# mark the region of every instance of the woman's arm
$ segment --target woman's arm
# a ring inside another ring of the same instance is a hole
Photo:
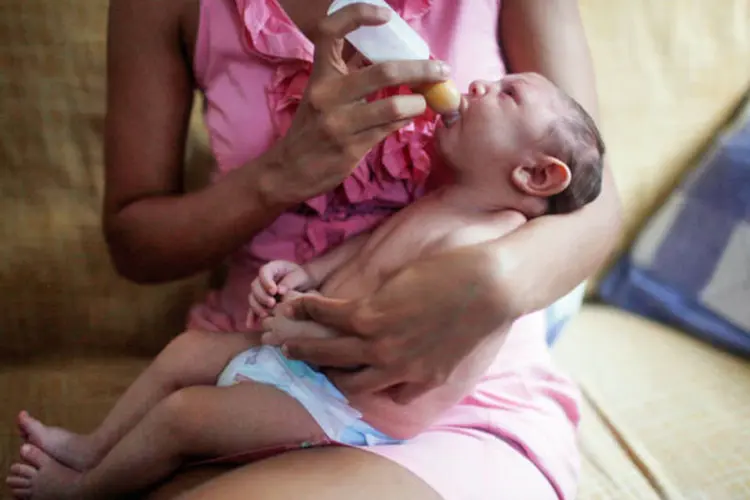
[[[106,183],[103,224],[113,261],[122,275],[139,282],[167,281],[188,276],[213,266],[250,239],[290,206],[336,188],[375,144],[425,111],[424,97],[413,95],[395,96],[373,102],[363,102],[362,97],[385,87],[443,81],[450,75],[440,61],[406,61],[374,65],[343,74],[341,52],[343,36],[359,26],[381,24],[387,20],[384,10],[364,3],[350,6],[323,20],[317,32],[314,70],[289,131],[268,153],[226,175],[223,179],[197,192],[185,194],[182,188],[183,156],[194,87],[181,24],[185,2],[155,2],[148,0],[111,0],[110,9],[108,61],[108,109],[106,127]]]
[[[147,0],[113,0],[110,5],[108,51],[108,108],[106,124],[106,187],[103,220],[104,229],[114,263],[121,274],[137,282],[167,281],[187,276],[216,264],[273,220],[284,208],[282,204],[268,202],[263,192],[264,176],[271,162],[263,158],[244,168],[236,170],[220,181],[198,192],[186,194],[182,192],[184,150],[194,87],[188,59],[182,48],[180,21],[184,2],[154,2]]]
[[[619,200],[609,166],[605,165],[601,195],[597,200],[578,212],[566,215],[541,217],[530,222],[508,236],[487,244],[485,249],[496,257],[500,271],[498,283],[501,289],[497,296],[504,302],[504,307],[516,316],[546,307],[590,276],[605,261],[619,237],[622,223]],[[510,72],[537,72],[547,77],[580,103],[594,118],[598,120],[598,106],[594,75],[590,53],[576,0],[504,0],[499,21],[500,41]]]

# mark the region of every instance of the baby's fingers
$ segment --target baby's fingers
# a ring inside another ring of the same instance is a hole
[[[275,280],[280,271],[280,269],[272,263],[264,266],[260,269],[257,281],[261,284],[267,294],[272,296],[277,294],[278,292],[277,286]]]
[[[307,273],[300,269],[287,274],[279,283],[278,286],[278,294],[285,295],[291,290],[304,290],[309,280]]]
[[[256,299],[258,303],[266,308],[271,308],[275,306],[276,302],[272,294],[270,294],[261,282],[261,280],[254,280],[251,286],[251,295]]]
[[[260,319],[268,317],[268,311],[266,307],[259,303],[257,299],[254,295],[249,295],[249,304],[250,312]]]

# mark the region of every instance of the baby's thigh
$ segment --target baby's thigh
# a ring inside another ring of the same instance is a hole
[[[210,383],[214,382],[219,373],[236,354],[260,344],[259,333],[232,333],[191,330],[181,334],[171,341],[159,355],[154,362],[153,366],[158,373],[173,377],[179,375],[180,385],[194,385]]]
[[[196,386],[183,389],[172,394],[161,403],[157,410],[162,412],[158,421],[163,422],[166,429],[179,443],[180,451],[187,456],[217,458],[228,457],[281,446],[300,446],[304,443],[317,443],[325,440],[325,435],[315,420],[300,403],[286,393],[269,384],[247,381],[227,387]]]

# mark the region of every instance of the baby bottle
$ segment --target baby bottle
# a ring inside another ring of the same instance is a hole
[[[363,26],[349,33],[346,37],[347,41],[372,63],[379,63],[388,61],[411,60],[426,60],[430,58],[430,49],[422,37],[415,31],[383,0],[334,0],[328,10],[329,15],[346,6],[355,3],[366,3],[385,8],[392,12],[388,23],[376,26]],[[450,80],[434,84],[425,84],[413,89],[424,96],[429,107],[443,116],[443,120],[448,124],[455,121],[458,117],[461,95],[454,83]]]

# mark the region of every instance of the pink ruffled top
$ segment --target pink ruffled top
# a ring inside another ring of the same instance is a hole
[[[291,21],[276,0],[212,0],[202,2],[201,22],[194,65],[197,78],[206,98],[205,117],[217,166],[216,176],[220,176],[260,155],[288,131],[310,76],[314,46]],[[434,113],[427,112],[371,150],[344,182],[331,192],[308,200],[282,216],[230,258],[228,279],[223,289],[211,294],[206,302],[192,310],[191,319],[194,326],[232,331],[244,328],[248,287],[260,265],[268,260],[281,258],[301,262],[306,261],[360,232],[370,229],[384,218],[422,196],[434,159],[429,147],[438,119]],[[433,0],[396,0],[389,3],[429,42],[437,56],[451,63],[455,74],[457,60],[451,57],[454,46],[443,40],[460,20],[463,7],[433,9]],[[499,78],[504,70],[495,45],[489,48],[484,67],[490,70],[454,75],[456,82],[465,89],[472,78]],[[407,87],[378,92],[371,99],[411,92]],[[465,57],[481,57],[478,50],[467,46]],[[486,2],[496,11],[498,2]]]

